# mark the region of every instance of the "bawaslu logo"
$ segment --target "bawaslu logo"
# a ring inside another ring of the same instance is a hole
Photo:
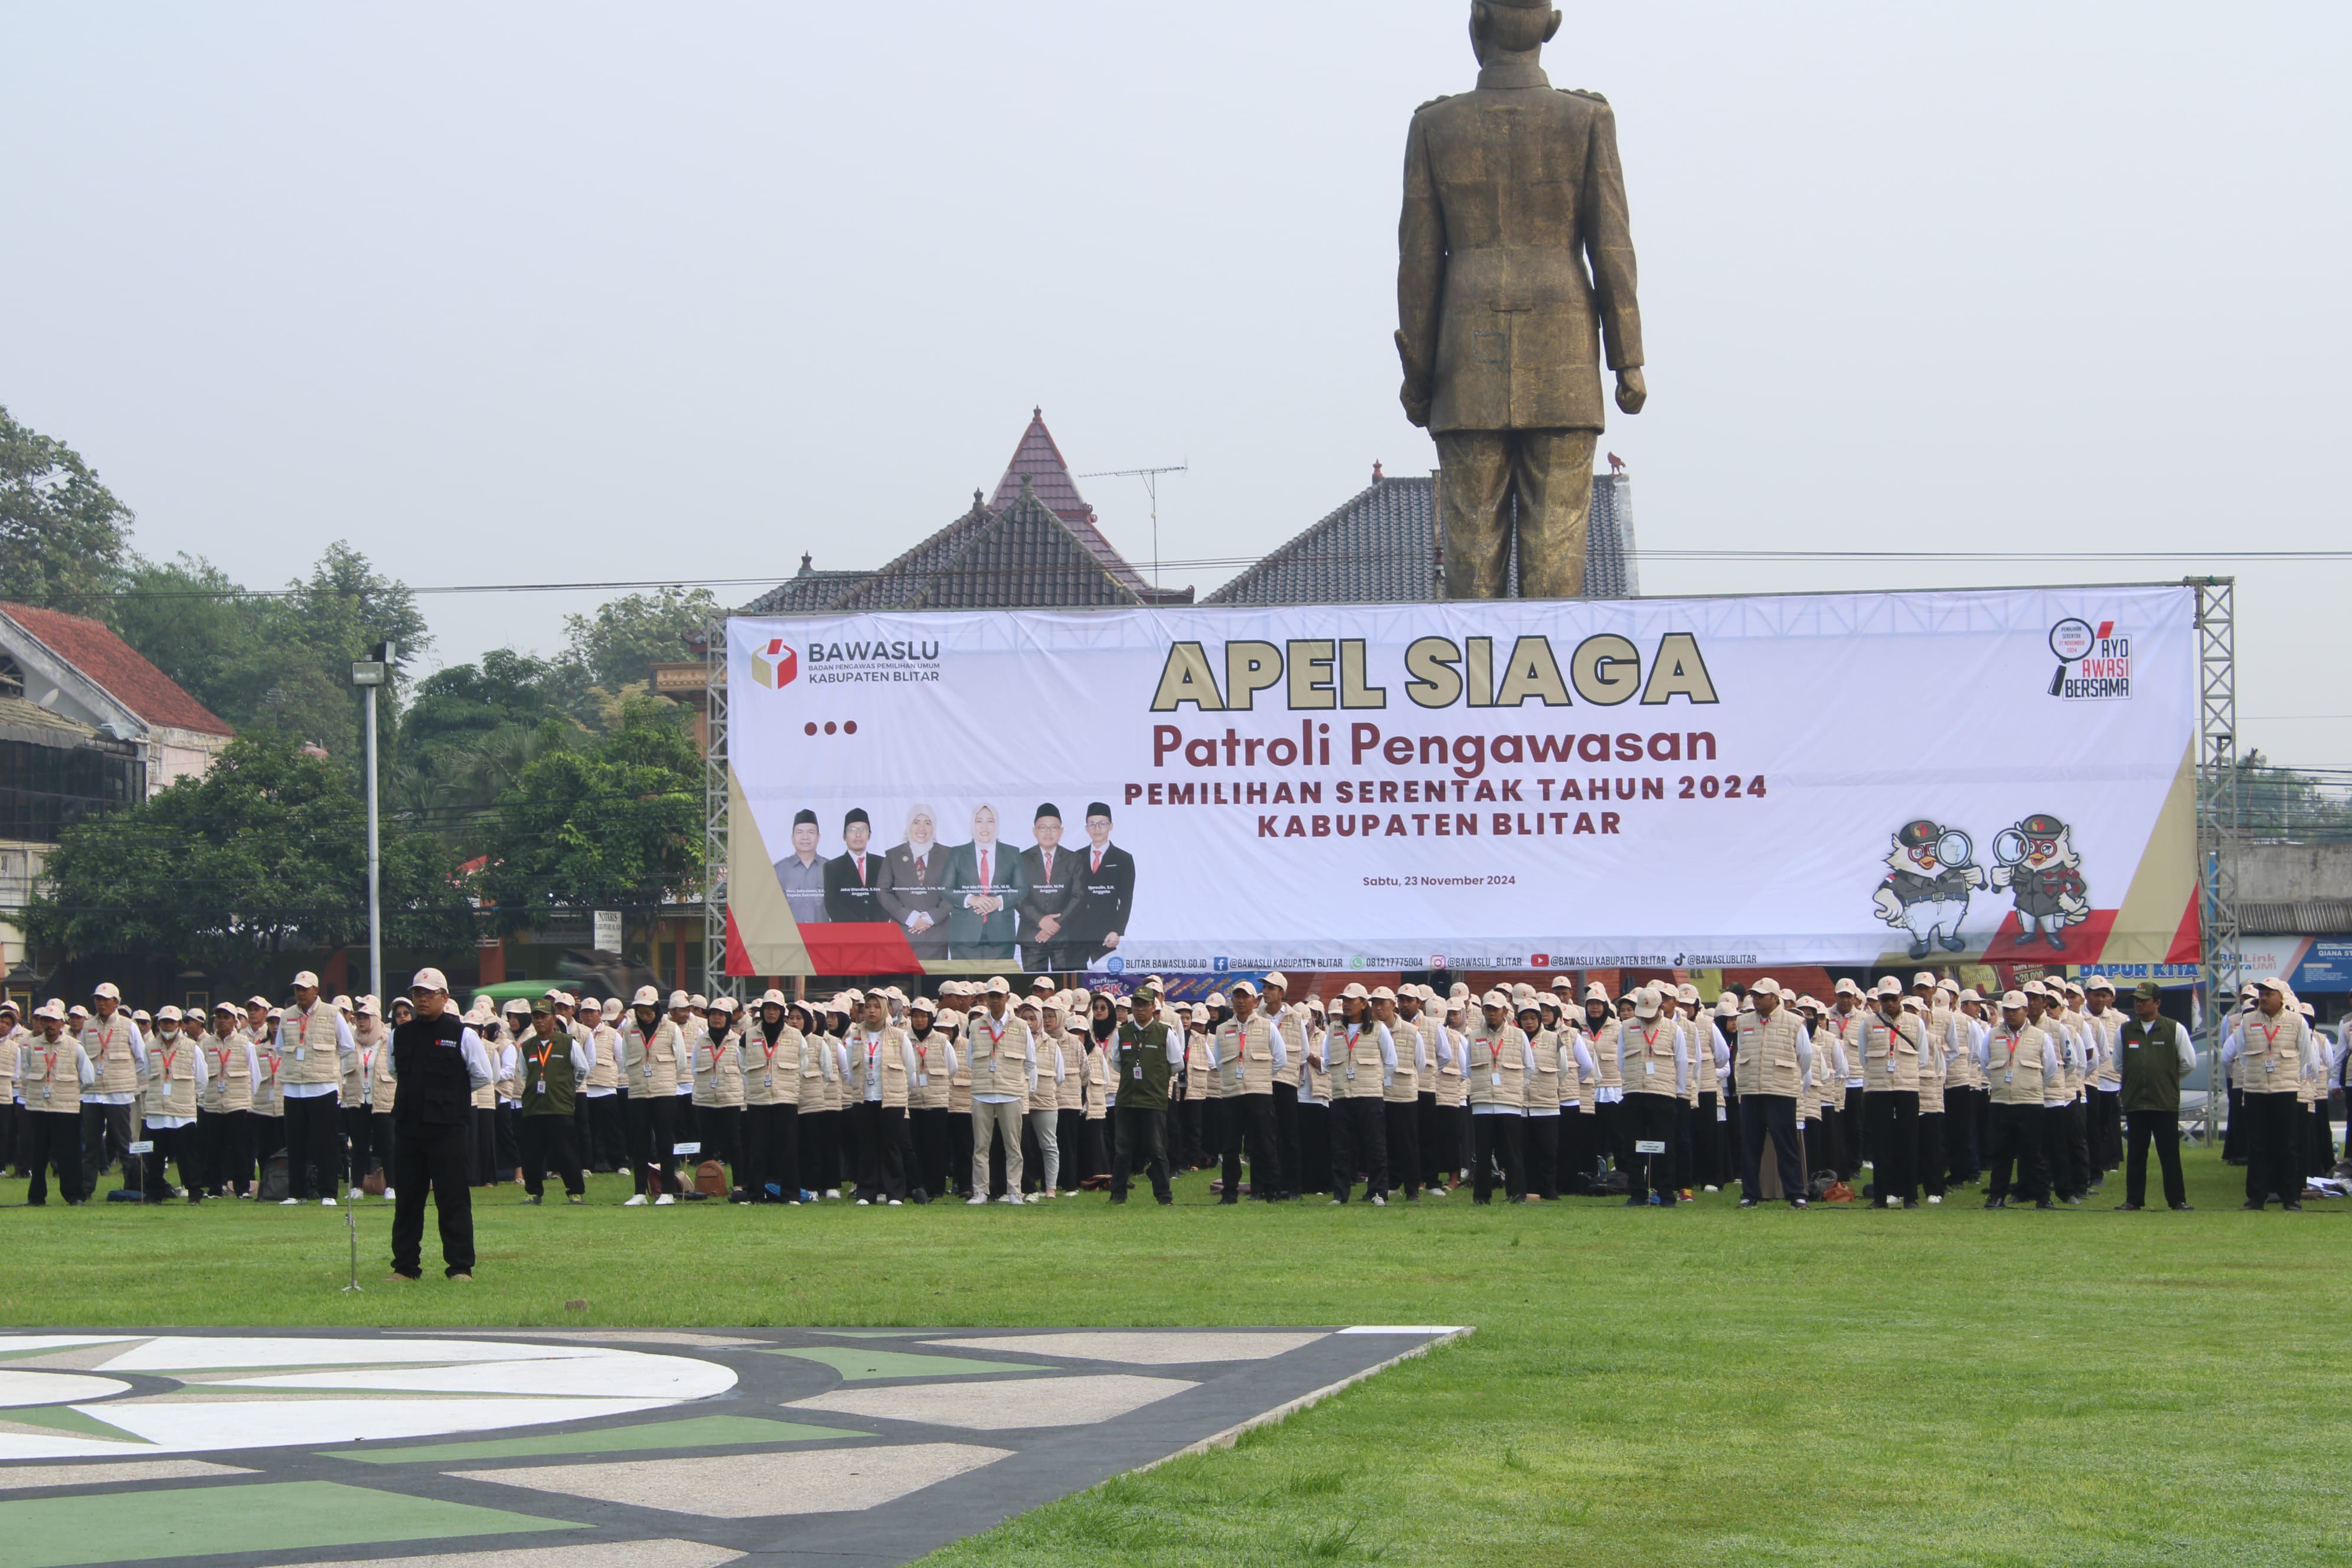
[[[2129,637],[2116,635],[2116,623],[2110,620],[2094,624],[2070,616],[2053,625],[2047,643],[2058,664],[2048,688],[2048,695],[2068,701],[2129,700],[2131,693],[2131,645]]]
[[[887,638],[856,639],[809,643],[803,650],[811,686],[831,684],[935,682],[940,679],[940,643],[936,639]]]
[[[793,682],[799,672],[799,654],[780,637],[769,641],[763,649],[754,651],[751,657],[751,671],[756,681],[764,688],[780,689]]]

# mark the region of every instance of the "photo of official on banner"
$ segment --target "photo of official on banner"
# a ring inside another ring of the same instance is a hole
[[[2086,964],[2194,963],[2198,950],[2194,849],[2194,590],[2155,585],[1742,597],[733,618],[728,626],[730,974],[1482,969],[1865,964],[1970,959]]]

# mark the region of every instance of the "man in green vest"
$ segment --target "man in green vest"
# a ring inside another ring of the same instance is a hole
[[[1131,1018],[1118,1025],[1112,1060],[1116,1121],[1110,1202],[1124,1205],[1139,1147],[1142,1152],[1157,1201],[1163,1205],[1172,1204],[1165,1145],[1164,1116],[1170,1102],[1170,1088],[1182,1049],[1158,1014],[1160,997],[1157,987],[1148,984],[1133,999]]]
[[[576,1038],[562,1027],[551,999],[543,997],[531,1004],[531,1026],[519,1044],[521,1109],[518,1123],[527,1205],[541,1205],[545,1176],[551,1165],[561,1177],[572,1205],[584,1203],[584,1181],[575,1129],[576,1097],[594,1067],[594,1037]]]
[[[2189,1212],[2179,1150],[2179,1114],[2181,1081],[2196,1066],[2196,1053],[2184,1026],[2160,1014],[2161,987],[2153,980],[2141,983],[2134,993],[2134,1016],[2121,1026],[2116,1047],[2120,1064],[2122,1105],[2127,1127],[2126,1199],[2118,1209],[2137,1212],[2145,1207],[2148,1145],[2153,1139],[2160,1161],[2167,1202],[2174,1212]]]

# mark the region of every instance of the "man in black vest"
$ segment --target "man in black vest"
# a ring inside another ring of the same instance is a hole
[[[394,1110],[394,1178],[397,1194],[393,1228],[393,1278],[420,1279],[424,1209],[428,1188],[435,1194],[446,1275],[453,1281],[471,1281],[475,1256],[469,1184],[470,1097],[493,1079],[481,1041],[450,1006],[446,978],[436,968],[417,971],[411,989],[416,1016],[394,1028],[391,1043],[394,1077],[399,1081]]]
[[[1175,1042],[1167,1025],[1158,1019],[1159,991],[1149,984],[1134,995],[1132,1017],[1118,1026],[1112,1061],[1115,1103],[1115,1146],[1110,1202],[1124,1205],[1132,1171],[1140,1156],[1160,1205],[1172,1204],[1163,1123],[1174,1072],[1181,1064],[1182,1047]]]
[[[2145,1206],[2148,1144],[2156,1142],[2168,1206],[2175,1211],[2189,1211],[2179,1151],[2179,1115],[2180,1083],[2196,1067],[2196,1055],[2185,1027],[2160,1014],[2161,986],[2148,980],[2136,987],[2133,1018],[2123,1025],[2117,1038],[2122,1104],[2128,1131],[2126,1201],[2119,1209],[2137,1212]]]

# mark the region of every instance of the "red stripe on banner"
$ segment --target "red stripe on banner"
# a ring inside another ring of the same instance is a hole
[[[2201,962],[2201,935],[2200,911],[2200,893],[2192,891],[2165,961],[2168,963],[2196,963]]]
[[[755,973],[738,927],[734,912],[730,906],[725,914],[725,973],[730,976],[749,976]]]
[[[2098,638],[2105,639],[2111,636],[2115,623],[2111,620],[2101,622],[2096,634]]]
[[[2085,921],[2064,928],[2061,935],[2062,946],[2053,949],[2039,929],[2021,945],[2017,939],[2021,930],[2021,919],[2012,909],[1987,946],[1983,961],[1995,963],[2069,963],[2096,966],[2120,910],[2094,909]]]
[[[892,921],[844,923],[810,923],[800,925],[797,931],[808,951],[813,972],[819,974],[910,974],[923,972],[904,931]]]

